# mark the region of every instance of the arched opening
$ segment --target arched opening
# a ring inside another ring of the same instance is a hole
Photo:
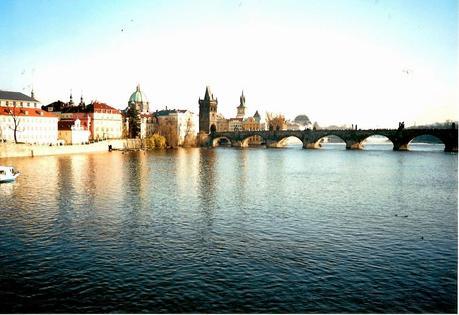
[[[230,147],[231,145],[231,140],[229,138],[225,137],[219,137],[212,140],[212,146],[215,147],[221,146],[226,147]]]
[[[408,145],[408,149],[411,151],[444,151],[445,147],[445,146],[442,140],[435,136],[427,134],[423,135],[420,135],[414,138],[410,141]]]
[[[378,151],[383,150],[389,150],[387,151],[393,150],[393,144],[391,140],[385,136],[379,135],[373,135],[368,137],[362,141],[364,151],[365,150],[374,150]]]
[[[330,150],[346,150],[346,144],[344,140],[337,136],[333,135],[328,135],[321,138],[316,141],[320,148]]]
[[[244,147],[251,146],[261,146],[266,144],[266,141],[259,135],[254,135],[244,139],[242,142]]]
[[[210,127],[210,132],[212,133],[216,132],[217,129],[215,124],[212,124]]]
[[[295,136],[288,136],[284,138],[283,138],[278,142],[279,146],[294,149],[301,149],[303,148],[303,144],[302,140]]]

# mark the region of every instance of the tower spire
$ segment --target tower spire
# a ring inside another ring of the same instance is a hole
[[[72,89],[70,91],[70,96],[69,105],[72,106],[73,106],[74,102],[73,103]]]

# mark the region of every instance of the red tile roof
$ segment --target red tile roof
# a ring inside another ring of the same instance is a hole
[[[111,111],[107,113],[111,113],[113,114],[117,113],[120,113],[120,110],[119,110],[104,103],[94,102],[92,104],[88,105],[88,108],[91,110],[89,111],[100,112],[103,110],[108,110]]]
[[[62,120],[58,121],[58,130],[71,130],[71,127],[74,125],[75,121],[76,120]],[[83,129],[87,130],[87,121],[81,121],[80,119],[80,125]]]
[[[48,117],[57,118],[56,114],[39,109],[35,108],[14,107],[10,107],[0,106],[0,115],[4,115],[8,116],[12,114],[16,116],[40,117]]]

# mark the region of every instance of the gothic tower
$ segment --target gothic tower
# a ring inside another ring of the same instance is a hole
[[[237,108],[237,114],[236,118],[244,118],[245,114],[246,107],[245,104],[245,97],[242,90],[242,93],[240,97],[240,104]]]
[[[199,132],[209,133],[216,131],[217,121],[217,111],[218,99],[214,97],[211,91],[209,85],[206,88],[204,99],[199,99]]]

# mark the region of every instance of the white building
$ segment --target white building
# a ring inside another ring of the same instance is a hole
[[[33,90],[30,97],[22,93],[0,90],[0,140],[11,142],[15,142],[15,132],[17,142],[37,144],[56,144],[57,140],[58,132],[57,128],[58,118],[55,114],[44,111],[40,108],[40,102],[33,97]]]
[[[171,127],[177,137],[176,144],[171,144],[176,146],[187,145],[194,145],[195,138],[198,131],[198,116],[190,111],[186,110],[167,110],[155,111],[154,116],[156,117],[160,132],[166,129],[163,127]]]
[[[85,123],[83,126],[78,118],[74,121],[63,120],[58,122],[58,139],[63,140],[65,144],[84,144],[89,143],[90,133],[88,126],[87,127]]]

